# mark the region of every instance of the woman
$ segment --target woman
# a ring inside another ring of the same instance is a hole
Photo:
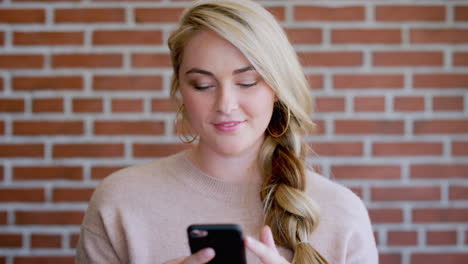
[[[272,16],[258,4],[245,0],[198,1],[183,14],[179,28],[170,36],[169,43],[174,70],[170,95],[180,103],[178,114],[182,116],[180,127],[186,127],[185,142],[197,142],[191,149],[150,163],[123,169],[106,178],[95,191],[84,220],[77,250],[77,263],[207,263],[216,253],[208,247],[188,257],[189,250],[185,231],[188,225],[196,223],[238,223],[248,236],[245,240],[248,263],[274,264],[279,263],[378,263],[375,243],[367,211],[360,200],[349,190],[322,177],[306,167],[306,145],[302,137],[314,127],[309,116],[312,109],[308,85],[295,53],[281,28]]]

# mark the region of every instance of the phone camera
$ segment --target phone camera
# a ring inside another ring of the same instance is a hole
[[[190,235],[194,238],[203,238],[208,236],[208,232],[207,230],[197,229],[193,229],[195,230],[191,230]]]

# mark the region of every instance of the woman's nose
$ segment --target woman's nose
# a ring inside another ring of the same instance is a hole
[[[218,112],[226,114],[230,114],[233,111],[238,109],[238,100],[237,95],[235,91],[235,86],[234,88],[232,84],[225,84],[218,90],[217,99],[217,103],[216,107]]]

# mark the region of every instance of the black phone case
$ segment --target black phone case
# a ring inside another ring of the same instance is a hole
[[[204,248],[210,247],[214,249],[216,253],[215,258],[208,263],[213,264],[246,264],[245,250],[240,226],[233,224],[207,224],[203,225],[192,225],[187,228],[189,243],[192,254]],[[207,231],[206,236],[202,237],[193,236],[193,230],[198,230]]]

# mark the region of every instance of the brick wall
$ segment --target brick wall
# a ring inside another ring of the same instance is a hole
[[[426,0],[411,1],[389,0],[374,1],[358,0],[303,1],[261,1],[281,22],[294,44],[309,77],[317,110],[313,117],[319,126],[317,133],[308,138],[318,155],[309,159],[326,175],[351,187],[366,203],[369,209],[383,264],[468,263],[468,2],[461,0],[446,1]],[[173,121],[175,114],[168,99],[171,68],[165,43],[186,1],[56,0],[2,0],[0,4],[0,264],[45,263],[71,263],[82,217],[93,189],[100,180],[116,169],[168,155],[183,148],[174,134]]]

